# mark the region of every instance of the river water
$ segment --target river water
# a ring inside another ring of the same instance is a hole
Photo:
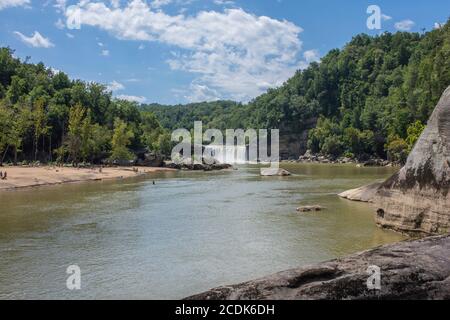
[[[330,259],[403,239],[400,235],[375,228],[372,209],[368,204],[347,201],[338,198],[336,193],[390,176],[394,169],[386,168],[358,168],[354,166],[293,164],[282,166],[296,175],[284,178],[261,178],[257,166],[240,167],[237,171],[207,173],[199,172],[181,172],[159,173],[149,178],[137,178],[120,181],[98,182],[67,185],[0,193],[0,299],[26,298],[45,299],[177,299],[218,286],[252,279],[286,269]],[[81,290],[71,291],[66,288],[66,268],[75,264],[81,268]],[[321,212],[300,214],[295,211],[299,205],[320,204],[328,209]]]

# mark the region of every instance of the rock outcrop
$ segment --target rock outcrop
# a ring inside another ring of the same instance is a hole
[[[427,126],[407,160],[406,164],[400,171],[385,182],[378,188],[373,201],[377,209],[376,221],[379,226],[407,233],[420,235],[445,233],[450,231],[450,197],[449,193],[450,183],[450,86],[444,93],[429,120]]]
[[[338,195],[341,197],[350,200],[354,201],[367,202],[373,202],[373,201],[378,190],[382,183],[375,183],[368,185],[358,188],[346,191]]]
[[[251,281],[245,283],[217,288],[185,299],[188,300],[286,300],[323,299],[331,300],[352,299],[450,299],[450,236],[440,236],[405,242],[381,247],[343,258],[312,266],[289,270],[257,280]],[[380,290],[376,290],[366,284],[372,271],[379,267],[381,277]]]

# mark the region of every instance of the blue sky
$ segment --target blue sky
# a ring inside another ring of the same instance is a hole
[[[150,103],[155,102],[167,104],[223,99],[247,101],[271,87],[279,86],[299,69],[318,59],[331,49],[341,47],[358,33],[375,34],[385,32],[430,30],[438,23],[444,23],[450,15],[450,2],[446,0],[413,1],[299,0],[114,0],[0,0],[0,46],[9,46],[16,50],[16,56],[23,58],[30,56],[33,62],[41,61],[52,68],[66,72],[70,77],[107,84],[116,97]],[[369,30],[366,26],[368,5],[380,6],[383,16],[381,30]]]

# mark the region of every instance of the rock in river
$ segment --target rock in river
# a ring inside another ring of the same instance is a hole
[[[261,171],[261,176],[290,176],[291,174],[290,172],[284,169],[278,168],[262,168]]]
[[[317,205],[313,205],[311,206],[304,206],[297,208],[297,211],[300,212],[308,212],[321,211],[325,209],[321,206]]]

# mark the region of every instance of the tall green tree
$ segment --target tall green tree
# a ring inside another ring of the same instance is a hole
[[[114,161],[121,161],[132,160],[134,157],[128,148],[131,142],[131,140],[134,136],[133,132],[129,129],[127,124],[122,119],[117,118],[114,123],[114,129],[111,143],[112,149],[110,159]]]

